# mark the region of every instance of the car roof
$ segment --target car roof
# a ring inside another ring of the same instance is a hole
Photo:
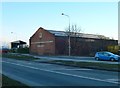
[[[113,53],[106,51],[101,51],[96,53],[106,53],[113,54]]]
[[[106,53],[113,54],[111,52],[105,51],[101,51],[96,53]]]
[[[99,51],[101,52],[96,52],[98,53],[109,52],[107,51]]]

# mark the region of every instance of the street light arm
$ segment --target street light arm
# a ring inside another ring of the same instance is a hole
[[[69,15],[67,15],[63,13],[62,14],[62,15],[67,16],[69,20],[69,33],[70,31],[70,19]]]
[[[62,15],[69,17],[69,20],[70,18],[69,15],[67,15],[63,13],[62,14]]]

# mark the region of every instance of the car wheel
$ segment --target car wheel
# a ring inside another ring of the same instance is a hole
[[[96,56],[95,60],[99,60],[98,56],[97,58]]]
[[[115,61],[115,59],[113,58],[109,59],[112,61]]]

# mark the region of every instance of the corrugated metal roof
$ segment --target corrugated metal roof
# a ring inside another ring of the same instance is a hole
[[[66,32],[62,31],[49,30],[48,31],[56,36],[68,36]]]
[[[12,43],[24,44],[26,44],[26,42],[20,40],[11,42]]]
[[[101,39],[100,35],[101,36],[105,38],[107,39],[109,38],[103,35],[89,34],[82,33],[78,33],[74,34],[76,33],[71,33],[71,35],[73,38],[76,34],[77,37],[90,38]],[[68,36],[68,33],[64,31],[60,31],[52,30],[48,30],[48,31],[56,36]]]

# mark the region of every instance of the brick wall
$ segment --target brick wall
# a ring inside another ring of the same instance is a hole
[[[42,28],[39,28],[35,33],[30,39],[30,53],[34,54],[43,55],[47,55],[45,54],[50,55],[54,55],[55,53],[55,39],[54,35],[50,33]]]

